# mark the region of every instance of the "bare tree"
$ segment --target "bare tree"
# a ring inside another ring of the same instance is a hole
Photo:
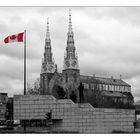
[[[40,78],[37,78],[33,84],[27,82],[27,94],[30,94],[35,95],[39,94],[40,90]]]

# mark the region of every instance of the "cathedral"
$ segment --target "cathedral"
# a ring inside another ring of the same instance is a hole
[[[74,34],[72,26],[71,13],[71,11],[69,11],[69,22],[67,36],[67,41],[66,52],[64,58],[64,62],[63,69],[61,73],[57,71],[57,65],[54,60],[53,57],[51,42],[49,27],[49,22],[47,19],[47,29],[45,41],[45,45],[44,56],[42,60],[41,72],[40,77],[40,94],[50,94],[57,98],[61,98],[62,99],[66,98],[69,99],[73,93],[77,96],[76,97],[75,103],[79,103],[79,87],[80,83],[82,84],[84,88],[83,87],[84,102],[88,102],[97,107],[112,107],[115,105],[117,106],[118,104],[122,106],[127,104],[127,107],[132,106],[134,101],[133,95],[131,93],[131,86],[124,81],[123,81],[121,77],[118,79],[116,79],[112,77],[111,78],[97,77],[95,75],[91,76],[81,75],[80,73],[80,69],[78,63],[78,57],[76,51],[76,47],[74,41]],[[61,97],[60,94],[64,94]]]

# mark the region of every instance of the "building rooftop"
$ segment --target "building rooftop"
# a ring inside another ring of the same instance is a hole
[[[100,77],[90,76],[80,75],[81,81],[86,83],[90,82],[91,83],[96,83],[94,82],[99,83],[113,85],[130,86],[130,85],[125,82],[121,79],[116,79],[112,77],[113,78],[106,78]]]
[[[110,78],[99,77],[93,76],[80,75],[80,78],[81,82],[86,83],[98,83],[112,85],[124,86],[128,86],[131,87],[131,85],[130,85],[122,80],[123,79],[117,79],[112,77]],[[61,76],[62,76],[62,73],[57,73]]]
[[[0,93],[0,95],[7,95],[9,93]]]

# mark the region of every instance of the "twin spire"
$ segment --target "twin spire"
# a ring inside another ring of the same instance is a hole
[[[69,9],[69,22],[68,29],[68,33],[72,33],[72,27],[71,14],[71,9]],[[50,37],[49,26],[49,18],[47,18],[47,25],[46,36],[46,40],[50,41]]]
[[[49,65],[52,65],[54,68],[54,63],[52,50],[51,45],[50,33],[49,26],[49,18],[47,18],[47,27],[46,31],[45,46],[44,57],[42,63],[42,72],[49,71],[48,69]],[[76,59],[75,56],[75,52],[74,39],[74,35],[72,30],[72,26],[71,13],[71,8],[69,11],[69,22],[68,26],[67,39],[67,47],[66,52],[67,50],[66,55],[67,53],[66,58],[67,58],[71,57],[70,56]]]

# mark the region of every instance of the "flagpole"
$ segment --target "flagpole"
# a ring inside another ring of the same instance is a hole
[[[26,30],[24,30],[24,95],[26,95]]]

